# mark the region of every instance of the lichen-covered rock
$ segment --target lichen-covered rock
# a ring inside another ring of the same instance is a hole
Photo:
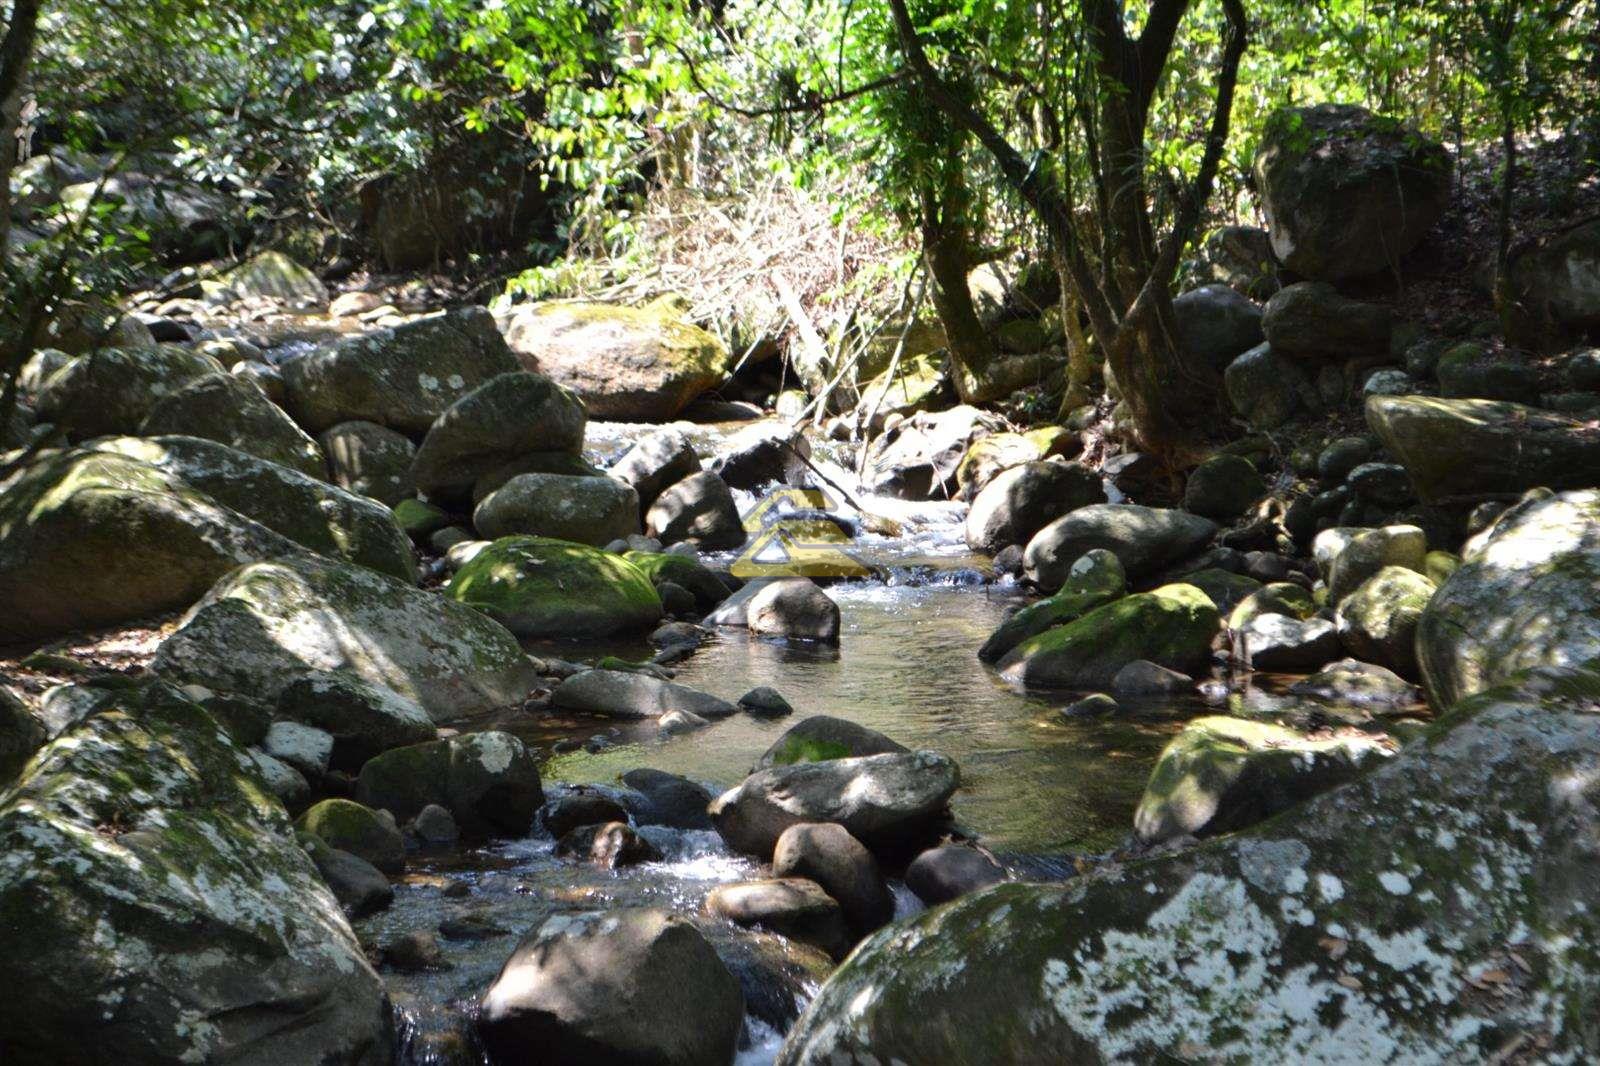
[[[384,873],[400,873],[404,867],[404,840],[394,824],[371,809],[347,799],[332,798],[318,802],[302,814],[295,825],[297,829],[312,834],[331,847],[356,855]]]
[[[1352,105],[1326,104],[1281,109],[1268,120],[1253,167],[1275,254],[1285,268],[1305,278],[1337,282],[1397,269],[1400,258],[1417,246],[1442,213],[1449,195],[1452,166],[1447,150],[1397,121]]]
[[[626,559],[583,544],[531,536],[511,536],[494,541],[458,570],[446,588],[447,597],[487,613],[519,636],[568,638],[599,637],[650,628],[662,618],[661,600],[649,578]]]
[[[199,378],[224,372],[222,366],[213,359],[181,347],[167,345],[148,348],[105,348],[76,358],[50,375],[39,391],[36,402],[39,418],[63,428],[72,441],[104,435],[136,433],[156,403]]]
[[[1115,553],[1130,581],[1148,576],[1198,551],[1217,532],[1217,525],[1208,519],[1176,510],[1152,508],[1131,504],[1094,504],[1071,512],[1045,526],[1029,542],[1023,554],[1028,577],[1040,587],[1052,591],[1063,585],[1073,565],[1086,553],[1096,548]]]
[[[334,739],[330,764],[334,769],[356,771],[369,759],[388,749],[432,740],[437,732],[431,717],[418,703],[354,673],[335,671],[308,671],[289,682],[277,696],[277,716],[323,730]]]
[[[538,766],[520,740],[504,732],[482,732],[393,749],[365,763],[357,780],[356,800],[370,808],[387,810],[400,822],[410,820],[432,803],[448,809],[465,835],[480,837],[496,833],[516,837],[526,836],[544,800]]]
[[[1482,400],[1409,396],[1369,398],[1366,403],[1366,422],[1408,472],[1424,504],[1516,493],[1542,486],[1558,490],[1592,487],[1600,461],[1600,435],[1583,419],[1511,403]]]
[[[1122,597],[1127,591],[1126,575],[1116,555],[1104,549],[1091,549],[1072,564],[1060,589],[1049,598],[1022,608],[1003,622],[980,647],[977,657],[984,662],[996,662],[1025,640],[1052,628],[1072,622],[1089,611]]]
[[[594,303],[543,303],[517,310],[505,325],[506,340],[524,367],[546,375],[578,394],[593,418],[635,422],[664,422],[672,420],[695,398],[720,383],[728,368],[729,352],[715,337],[683,320],[677,308],[664,301],[641,308]]]
[[[320,555],[351,562],[407,582],[416,582],[416,567],[410,544],[387,507],[333,486],[320,479],[216,442],[196,437],[166,436],[149,438],[126,437],[97,440],[90,447],[131,457],[179,478],[224,505]]]
[[[1272,723],[1220,716],[1195,718],[1162,751],[1134,816],[1135,831],[1141,841],[1155,843],[1186,835],[1208,836],[1244,828],[1350,780],[1363,769],[1392,754],[1391,747],[1362,734],[1312,737]]]
[[[244,566],[220,580],[159,649],[152,666],[156,673],[202,684],[219,691],[239,691],[272,700],[307,671],[347,671],[421,705],[436,722],[449,722],[521,702],[539,678],[514,637],[496,622],[469,607],[356,566],[303,555]]]
[[[294,306],[325,307],[329,300],[327,289],[316,275],[280,251],[266,251],[252,257],[221,276],[221,285],[232,298],[271,298]]]
[[[338,423],[353,420],[373,422],[410,435],[422,435],[452,404],[494,376],[519,369],[487,310],[471,306],[416,320],[391,328],[348,337],[334,344],[283,364],[286,409],[306,431],[317,434]]]
[[[640,511],[638,494],[631,486],[608,476],[589,477],[532,473],[516,475],[482,499],[473,511],[473,525],[483,538],[494,539],[523,534],[599,546],[640,533]]]
[[[411,467],[416,449],[409,439],[400,433],[374,423],[357,420],[339,423],[322,432],[318,440],[326,459],[328,479],[334,484],[349,491],[372,498],[392,507],[414,494],[415,488],[411,478]]]
[[[1337,614],[1339,637],[1346,651],[1357,658],[1383,665],[1406,678],[1418,678],[1416,636],[1421,616],[1437,588],[1429,578],[1408,568],[1391,566],[1381,569],[1340,603]]]
[[[1421,615],[1416,646],[1427,691],[1434,706],[1444,710],[1462,698],[1508,680],[1523,670],[1539,666],[1580,666],[1600,661],[1600,491],[1588,490],[1541,498],[1533,496],[1502,514],[1496,523],[1464,546],[1461,567],[1445,581]]]
[[[660,717],[674,712],[685,713],[705,719],[727,718],[737,713],[737,706],[710,694],[662,680],[644,673],[624,670],[593,669],[574,674],[557,685],[551,696],[552,705],[567,710],[625,719]]]
[[[212,440],[319,480],[326,477],[325,460],[319,445],[301,430],[282,409],[272,403],[254,383],[223,371],[194,379],[156,401],[136,431],[142,436],[178,435]]]
[[[1600,1030],[1590,1005],[1600,973],[1593,946],[1600,937],[1600,835],[1596,831],[1600,738],[1590,677],[1586,699],[1547,683],[1473,699],[1452,724],[1349,784],[1311,800],[1294,814],[1186,851],[1106,867],[1062,885],[1003,885],[897,924],[871,938],[832,976],[787,1039],[780,1066],[850,1062],[1136,1062],[1173,1056],[1222,1061],[1488,1062],[1510,1045],[1534,1047],[1543,1061],[1583,1062],[1600,1055]]]
[[[728,597],[729,589],[716,574],[697,560],[676,553],[629,551],[623,557],[646,575],[652,583],[658,586],[665,582],[670,582],[691,593],[699,610],[709,611]]]
[[[433,422],[417,451],[411,473],[417,489],[432,499],[465,499],[482,476],[529,452],[579,453],[582,447],[587,419],[584,407],[576,395],[542,375],[519,371],[495,376],[458,399]]]
[[[1071,622],[1031,637],[1016,646],[997,664],[1002,676],[1015,684],[1040,687],[1105,689],[1126,664],[1144,659],[1170,669],[1192,674],[1205,666],[1222,621],[1216,607],[1202,591],[1190,585],[1176,584],[1123,598],[1096,608]]]
[[[0,970],[9,992],[0,1002],[0,1048],[8,1063],[96,1063],[112,1048],[118,1061],[142,1066],[180,1062],[376,1064],[389,1061],[391,1052],[387,998],[336,902],[295,838],[286,814],[266,789],[253,761],[200,708],[166,686],[130,690],[42,749],[23,778],[0,798],[0,924],[8,939]]]
[[[965,540],[972,550],[993,554],[1009,545],[1026,545],[1037,532],[1052,521],[1081,507],[1105,502],[1105,492],[1099,474],[1081,463],[1031,462],[1002,471],[979,491],[969,510],[965,527]]]
[[[214,500],[174,474],[125,456],[87,449],[44,453],[0,485],[0,603],[0,643],[35,640],[74,629],[90,629],[185,607],[199,599],[216,580],[241,563],[300,551],[292,541]]]

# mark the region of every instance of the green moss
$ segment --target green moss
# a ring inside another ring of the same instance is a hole
[[[503,537],[479,553],[453,577],[445,592],[454,599],[484,611],[521,636],[589,639],[644,628],[658,622],[663,613],[660,599],[648,576],[625,558],[585,545],[534,536]]]
[[[1265,585],[1241,600],[1229,614],[1228,623],[1231,628],[1240,629],[1253,619],[1264,615],[1279,614],[1302,620],[1310,618],[1318,609],[1312,594],[1299,585],[1283,582]]]
[[[851,757],[852,751],[846,744],[805,736],[792,736],[784,739],[771,754],[771,763],[775,765],[788,765],[798,763],[818,762]]]

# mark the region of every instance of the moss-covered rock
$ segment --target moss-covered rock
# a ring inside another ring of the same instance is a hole
[[[0,804],[0,925],[8,937],[0,972],[10,992],[0,1001],[0,1042],[8,1062],[96,1063],[112,1048],[118,1061],[134,1064],[222,1061],[245,1063],[315,1062],[377,1065],[391,1056],[386,995],[338,906],[295,838],[283,809],[269,793],[252,760],[200,709],[166,686],[126,692],[44,748]]]
[[[1052,628],[1072,622],[1094,609],[1122,597],[1127,591],[1126,577],[1120,562],[1113,553],[1098,548],[1086,553],[1069,568],[1064,584],[1053,596],[1022,608],[997,627],[977,652],[982,662],[997,662],[1020,643]]]
[[[1207,459],[1190,473],[1185,489],[1183,504],[1186,510],[1219,521],[1231,521],[1239,517],[1265,493],[1267,487],[1253,463],[1242,456],[1222,454]]]
[[[1195,674],[1205,665],[1221,622],[1218,610],[1205,594],[1192,585],[1176,584],[1128,596],[1095,609],[1069,623],[1048,630],[1017,645],[998,663],[1002,676],[1016,684],[1041,687],[1105,689],[1124,665],[1139,659],[1185,673]]]
[[[1316,613],[1316,604],[1310,592],[1299,585],[1285,582],[1278,582],[1265,585],[1252,592],[1234,606],[1228,617],[1229,628],[1241,629],[1255,618],[1271,614],[1284,615],[1297,620],[1306,620]]]
[[[907,748],[881,733],[845,719],[824,715],[812,715],[791,726],[757,761],[755,769],[835,759],[908,752]]]
[[[531,536],[513,536],[496,540],[457,571],[445,591],[452,600],[478,608],[521,636],[569,638],[595,637],[645,629],[657,623],[663,614],[660,598],[648,577],[625,558],[582,544]]]
[[[140,436],[181,435],[211,440],[318,479],[326,479],[327,472],[322,449],[251,381],[225,372],[201,376],[156,401],[137,430]]]
[[[1070,455],[1078,446],[1077,436],[1062,426],[1047,426],[1027,431],[994,433],[980,438],[968,447],[956,469],[955,478],[962,497],[970,500],[995,477],[1005,470],[1028,463],[1042,461],[1054,455]]]
[[[505,325],[506,339],[524,368],[544,374],[580,396],[591,417],[616,421],[665,422],[677,417],[688,403],[721,381],[729,366],[729,352],[716,337],[683,320],[680,308],[668,300],[642,307],[580,302],[542,303],[517,310]]]
[[[334,484],[349,491],[373,498],[391,507],[412,496],[415,490],[411,477],[411,466],[416,449],[409,439],[398,432],[370,422],[348,421],[331,427],[319,436],[318,442],[326,458],[326,476]]]
[[[157,672],[224,691],[241,691],[272,700],[306,671],[347,671],[420,704],[436,722],[453,721],[522,702],[538,676],[513,636],[494,621],[464,605],[363,568],[310,556],[278,559],[239,568],[217,583],[161,646],[151,667]]]
[[[1338,606],[1337,619],[1340,639],[1346,651],[1357,658],[1384,666],[1407,678],[1418,678],[1416,635],[1421,616],[1436,590],[1434,583],[1424,575],[1403,567],[1385,567],[1361,585]]]
[[[139,432],[141,424],[159,401],[202,377],[223,372],[223,366],[209,357],[175,345],[146,348],[105,348],[76,358],[51,374],[38,392],[36,403],[40,419],[59,426],[75,441],[102,435]]]
[[[777,1061],[783,1066],[846,1062],[1151,1062],[1177,1058],[1227,1061],[1487,1062],[1511,1043],[1536,1042],[1544,1060],[1579,1062],[1600,1056],[1592,996],[1600,975],[1600,879],[1595,878],[1600,740],[1594,699],[1565,695],[1542,686],[1471,700],[1453,728],[1432,733],[1371,772],[1260,826],[1175,853],[1110,865],[1061,885],[1002,885],[899,923],[870,938],[829,980],[790,1035]]]
[[[517,475],[483,498],[473,511],[473,525],[482,538],[493,539],[522,534],[600,546],[640,533],[640,509],[638,493],[629,485],[607,476],[573,476],[556,474],[530,473]]]
[[[697,609],[703,612],[710,611],[729,596],[729,588],[717,575],[696,559],[674,553],[627,551],[623,557],[642,572],[656,586],[669,582],[683,588],[693,595]]]
[[[857,408],[867,411],[876,411],[881,418],[893,413],[905,413],[933,409],[951,401],[954,394],[944,368],[948,360],[946,352],[936,351],[903,358],[891,379],[887,370],[867,382],[862,388]]]
[[[415,817],[425,807],[434,803],[449,810],[465,835],[482,837],[493,833],[519,837],[528,834],[535,813],[544,802],[538,766],[520,740],[504,732],[483,732],[389,750],[366,763],[357,780],[356,798],[368,807],[388,810],[401,822]]]
[[[354,854],[386,873],[399,873],[404,867],[404,841],[397,827],[371,809],[348,799],[334,798],[320,801],[304,812],[296,822],[296,829],[312,834],[331,847]]]
[[[1201,590],[1221,612],[1230,612],[1240,603],[1263,588],[1263,583],[1247,575],[1216,567],[1207,568],[1183,574],[1180,580]]]
[[[220,286],[230,297],[245,299],[263,297],[278,300],[290,305],[325,308],[329,301],[327,289],[315,274],[283,253],[274,250],[259,253],[219,277]]]

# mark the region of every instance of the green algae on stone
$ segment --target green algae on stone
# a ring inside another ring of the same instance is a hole
[[[1120,562],[1115,555],[1101,548],[1085,553],[1070,569],[1064,585],[1051,597],[1023,608],[1004,621],[989,637],[977,652],[982,662],[996,662],[1022,642],[1053,627],[1072,622],[1086,613],[1124,595],[1126,591],[1126,578]]]
[[[1303,621],[1315,614],[1317,608],[1312,594],[1299,585],[1286,582],[1268,584],[1251,593],[1234,606],[1228,617],[1229,628],[1240,629],[1254,618],[1271,614],[1279,614]]]
[[[590,546],[536,536],[512,536],[493,541],[455,574],[445,592],[451,599],[483,611],[522,637],[589,638],[639,630],[653,625],[663,616],[660,598],[647,575],[625,558]]]
[[[655,585],[670,581],[694,595],[697,608],[703,611],[709,611],[729,596],[729,589],[718,576],[698,560],[674,553],[627,551],[622,557],[639,569]]]
[[[304,812],[296,822],[296,829],[312,834],[331,847],[354,854],[386,873],[397,873],[404,867],[404,843],[398,829],[371,809],[353,801],[337,797],[320,801]]]

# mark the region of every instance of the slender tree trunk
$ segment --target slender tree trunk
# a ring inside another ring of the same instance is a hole
[[[31,62],[40,10],[40,0],[13,0],[4,36],[0,40],[0,264],[9,264],[10,212],[10,178],[18,158],[17,137],[28,72]]]
[[[976,312],[967,282],[971,261],[967,192],[960,168],[960,149],[955,147],[946,162],[942,187],[926,184],[919,190],[923,258],[932,283],[931,294],[936,312],[945,331],[947,347],[954,365],[952,376],[963,403],[983,398],[981,385],[992,355],[992,344]]]
[[[1052,255],[1057,272],[1061,280],[1059,303],[1068,356],[1067,379],[1060,411],[1061,418],[1092,400],[1091,388],[1096,372],[1095,354],[1082,322],[1082,297],[1066,266],[1065,257],[1058,249],[1052,249]]]

